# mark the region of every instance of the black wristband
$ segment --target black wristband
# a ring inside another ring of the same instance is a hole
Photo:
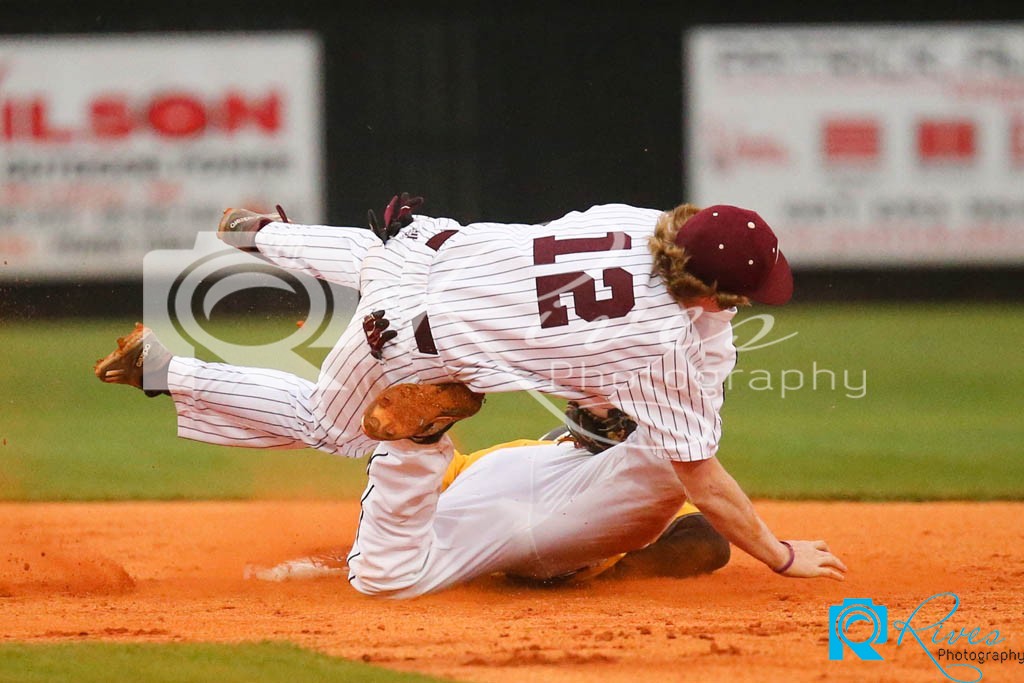
[[[787,547],[789,554],[788,560],[780,567],[774,570],[777,574],[783,574],[791,568],[795,560],[795,550],[789,542],[785,541],[781,541],[782,544]]]

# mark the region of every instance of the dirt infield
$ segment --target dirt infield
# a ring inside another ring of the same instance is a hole
[[[268,584],[241,578],[246,562],[269,563],[351,542],[358,506],[343,502],[204,503],[0,504],[0,638],[4,641],[126,640],[135,641],[220,641],[287,640],[334,655],[469,681],[818,681],[947,681],[910,633],[898,648],[895,620],[906,620],[920,603],[936,593],[955,592],[962,604],[939,630],[942,637],[979,628],[974,641],[998,629],[1001,641],[993,646],[969,645],[965,634],[954,648],[971,652],[1024,651],[1024,504],[879,504],[762,502],[757,506],[774,529],[789,537],[825,537],[851,568],[847,582],[789,580],[775,576],[738,551],[724,570],[700,579],[601,579],[583,587],[528,589],[490,578],[434,596],[403,602],[363,598],[338,578]],[[889,643],[877,646],[885,661],[862,661],[848,652],[843,662],[828,660],[828,607],[845,599],[869,597],[889,608]],[[986,681],[1024,680],[1024,664],[991,662],[980,665]],[[919,630],[951,611],[952,598],[938,598],[910,622]],[[959,680],[977,680],[977,673],[963,667],[946,670]],[[935,631],[920,631],[927,641]]]

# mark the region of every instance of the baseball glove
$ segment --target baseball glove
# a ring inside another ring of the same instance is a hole
[[[566,407],[566,426],[575,444],[597,454],[625,440],[636,428],[636,423],[626,414],[615,408],[610,409],[606,417],[601,417],[571,400]]]
[[[222,241],[243,251],[254,253],[258,253],[255,241],[256,235],[263,227],[272,222],[290,223],[281,205],[275,205],[276,213],[260,213],[242,208],[229,208],[224,211],[218,227],[218,238]]]

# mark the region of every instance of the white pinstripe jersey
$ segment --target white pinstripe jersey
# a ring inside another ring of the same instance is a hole
[[[687,461],[713,457],[719,443],[722,384],[736,361],[730,321],[734,311],[712,314],[700,312],[696,320],[671,297],[659,276],[655,275],[648,242],[661,211],[614,204],[571,213],[546,225],[477,223],[462,227],[447,219],[416,217],[435,228],[459,230],[440,245],[427,282],[426,309],[439,355],[455,378],[482,392],[535,390],[595,406],[615,405],[639,422],[631,443],[657,449],[671,459]]]

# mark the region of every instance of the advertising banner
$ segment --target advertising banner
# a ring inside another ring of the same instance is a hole
[[[780,234],[785,252],[795,266],[934,264],[1009,264],[1024,261],[1024,24],[1020,25],[976,25],[699,28],[687,34],[685,44],[687,71],[686,154],[687,198],[695,204],[734,203],[757,210]]]
[[[143,255],[155,249],[190,248],[198,231],[215,230],[222,211],[229,206],[263,209],[301,207],[301,221],[316,222],[323,219],[323,148],[320,45],[315,35],[302,33],[214,34],[15,38],[0,40],[0,282],[142,278]]]

